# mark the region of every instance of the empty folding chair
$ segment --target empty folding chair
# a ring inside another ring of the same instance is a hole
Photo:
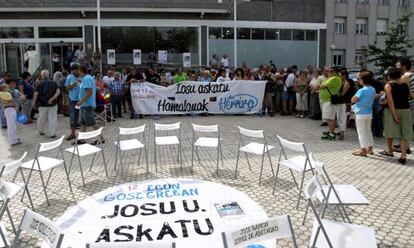
[[[309,155],[304,143],[292,142],[284,139],[279,136],[277,136],[281,149],[280,151],[274,184],[273,191],[273,195],[275,192],[280,166],[286,167],[290,172],[296,186],[299,187],[299,192],[298,197],[296,209],[298,209],[299,203],[300,202],[303,185],[306,172],[310,171],[314,174],[313,170],[313,166],[309,158]],[[299,186],[293,173],[293,171],[300,173],[302,176],[300,186]],[[296,156],[288,157],[286,149],[292,151],[296,153]]]
[[[8,237],[6,229],[3,223],[0,222],[0,247],[5,247],[7,248],[11,246],[10,238]]]
[[[72,167],[73,162],[73,158],[76,156],[78,159],[82,180],[83,186],[85,186],[85,183],[81,158],[91,155],[93,156],[91,164],[90,169],[91,172],[95,160],[96,154],[100,152],[102,156],[103,161],[106,174],[106,177],[108,177],[108,173],[107,168],[105,157],[102,147],[102,133],[103,127],[96,130],[88,132],[78,132],[75,142],[75,146],[69,148],[64,150],[72,154],[69,169],[69,174]],[[79,144],[79,140],[83,141],[92,139],[97,137],[96,145],[92,145],[87,143]]]
[[[120,162],[122,177],[123,175],[123,167],[122,163],[123,159],[123,153],[129,151],[136,150],[140,150],[139,154],[138,163],[138,167],[141,159],[142,149],[144,149],[144,152],[147,169],[147,174],[149,170],[148,166],[148,162],[147,153],[145,142],[146,140],[145,129],[146,125],[142,125],[142,126],[131,128],[119,128],[118,140],[114,143],[116,147],[116,151],[115,164],[114,168],[116,169],[118,157],[118,153],[119,155]],[[142,137],[143,143],[136,138],[133,139],[121,140],[121,136],[126,136],[137,135],[142,133]]]
[[[239,141],[237,157],[236,164],[235,178],[237,178],[238,167],[240,152],[244,152],[246,157],[247,162],[250,170],[251,170],[251,166],[247,154],[251,154],[260,155],[262,159],[261,160],[261,165],[259,181],[259,187],[261,184],[261,180],[263,171],[263,167],[265,154],[267,154],[269,161],[272,174],[274,177],[274,172],[271,160],[270,153],[269,153],[275,146],[268,145],[264,131],[265,130],[250,130],[237,126],[239,130]],[[263,143],[258,143],[253,141],[245,145],[245,141],[244,137],[250,139],[248,140],[255,139],[259,139],[263,141]]]
[[[252,223],[239,229],[235,231],[226,233],[222,233],[223,243],[224,248],[247,247],[261,241],[268,240],[277,240],[285,238],[290,238],[292,241],[292,246],[296,248],[298,247],[291,221],[289,215],[285,215],[268,219],[263,221]]]
[[[24,231],[29,234],[33,235],[45,241],[50,248],[60,248],[64,237],[64,235],[59,228],[54,222],[47,218],[43,216],[28,209],[26,209],[23,216],[13,247],[19,247],[20,239],[21,232]]]
[[[35,158],[22,164],[21,166],[22,168],[30,170],[27,180],[26,184],[28,185],[33,171],[39,172],[44,192],[48,207],[50,205],[47,193],[47,189],[50,179],[55,168],[59,166],[63,165],[70,190],[72,193],[72,188],[67,167],[65,161],[63,153],[62,144],[65,137],[64,135],[57,140],[50,142],[44,143],[40,143],[39,147],[36,153]],[[56,150],[59,155],[60,153],[61,159],[47,156],[40,156],[41,153],[50,152],[54,150]],[[44,180],[43,173],[47,171],[50,171],[49,175],[46,181]]]
[[[191,171],[193,171],[194,149],[195,148],[197,156],[199,162],[200,164],[200,159],[198,151],[198,147],[206,147],[217,148],[217,175],[218,175],[220,155],[221,155],[222,166],[223,164],[223,159],[220,134],[219,126],[217,125],[204,126],[200,125],[192,124],[193,131],[192,140],[192,148],[191,167]],[[217,137],[202,137],[198,136],[198,133],[217,133]]]
[[[0,185],[4,190],[3,194],[0,194],[0,200],[2,204],[0,211],[0,221],[6,211],[12,226],[15,235],[16,231],[14,223],[8,207],[9,203],[23,188],[28,195],[29,199],[32,209],[34,208],[32,200],[26,184],[26,180],[21,167],[23,161],[27,155],[26,151],[21,158],[17,160],[6,163],[2,168],[0,172]],[[12,175],[14,176],[12,181],[6,181],[4,177],[8,175]],[[22,182],[16,182],[16,178],[19,173],[22,179]]]
[[[125,242],[122,243],[122,248],[138,248],[136,247],[143,248],[176,248],[176,244],[174,243],[168,242],[150,241],[152,242],[141,243],[143,242],[138,243],[130,242],[131,243]],[[116,243],[94,243],[86,244],[86,248],[119,248],[121,247],[119,243],[120,242]]]
[[[314,222],[310,242],[310,247],[324,248],[325,247],[335,248],[339,247],[344,248],[376,248],[377,246],[375,237],[375,233],[373,229],[363,225],[358,225],[339,222],[332,221],[321,218],[315,207],[314,202],[317,198],[317,194],[322,194],[322,187],[319,182],[316,175],[309,181],[308,181],[304,189],[306,198],[316,218]],[[323,237],[319,237],[321,230],[323,234]]]
[[[178,145],[177,161],[179,161],[182,169],[182,160],[181,133],[180,122],[176,122],[178,123],[168,124],[162,124],[154,123],[154,159],[156,167],[156,172],[157,170],[157,146],[172,145]],[[162,132],[160,131],[168,132],[172,131],[176,131],[179,135],[165,136],[157,136],[157,132]]]
[[[344,206],[357,205],[368,205],[369,203],[368,199],[355,187],[352,185],[334,185],[331,180],[325,168],[323,163],[317,162],[313,162],[314,160],[311,152],[309,157],[316,171],[319,181],[323,181],[325,185],[322,185],[322,191],[316,194],[317,198],[321,204],[322,208],[321,213],[321,217],[324,218],[325,211],[329,206],[333,206],[338,207],[339,212],[343,220],[351,223],[349,216]],[[306,216],[309,206],[308,204],[304,218],[303,222],[305,222]]]

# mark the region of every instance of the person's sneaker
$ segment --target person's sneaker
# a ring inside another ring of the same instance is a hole
[[[336,135],[334,134],[328,133],[330,134],[325,135],[320,138],[323,140],[327,140],[332,141],[336,140]]]
[[[324,135],[325,136],[329,134],[329,131],[325,131],[321,133]]]
[[[41,132],[39,132],[40,137],[41,136],[45,135],[45,133]]]
[[[338,140],[344,140],[344,132],[340,132],[338,135]]]
[[[78,140],[77,143],[79,145],[86,144],[86,142],[82,140]],[[71,145],[76,145],[76,141],[74,142],[72,142]]]
[[[323,123],[322,122],[320,126],[328,126],[328,123],[324,122]]]

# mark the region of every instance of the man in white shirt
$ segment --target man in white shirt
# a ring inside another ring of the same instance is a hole
[[[86,52],[83,48],[83,46],[80,46],[75,52],[74,57],[79,61],[83,61],[85,60],[87,56]]]
[[[112,69],[108,69],[107,72],[107,73],[102,79],[104,82],[105,86],[109,86],[110,83],[114,80],[113,73]]]
[[[223,55],[223,58],[221,60],[221,64],[224,68],[228,69],[226,68],[229,68],[229,60],[227,56],[228,55]]]
[[[293,67],[289,67],[287,71],[287,77],[285,81],[284,88],[283,100],[284,102],[284,114],[289,115],[291,115],[293,111],[294,103],[296,96],[294,88],[294,84],[296,79],[295,75],[296,71]]]

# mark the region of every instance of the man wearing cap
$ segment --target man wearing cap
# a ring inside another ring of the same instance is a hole
[[[69,93],[70,107],[70,126],[71,134],[65,139],[67,140],[71,140],[75,138],[76,138],[75,129],[80,126],[79,125],[79,109],[75,108],[77,103],[79,100],[79,86],[81,82],[79,75],[78,68],[79,70],[79,65],[75,63],[74,62],[71,66],[71,72],[68,76],[66,80],[64,85]]]
[[[324,132],[321,138],[324,140],[336,140],[335,129],[335,117],[337,110],[339,102],[333,101],[338,96],[341,89],[342,84],[342,80],[338,75],[335,67],[332,66],[327,69],[328,78],[325,82],[321,84],[320,89],[320,96],[322,104],[323,114],[322,118],[328,120],[328,124],[329,130],[328,132]]]

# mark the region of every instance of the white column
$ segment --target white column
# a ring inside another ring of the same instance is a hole
[[[101,59],[99,61],[100,65],[100,71],[102,71],[102,56],[101,39],[101,17],[100,4],[100,0],[97,0],[97,34],[98,50],[101,55]]]
[[[233,12],[234,18],[234,67],[237,68],[237,0],[233,0],[234,6],[234,14]]]

